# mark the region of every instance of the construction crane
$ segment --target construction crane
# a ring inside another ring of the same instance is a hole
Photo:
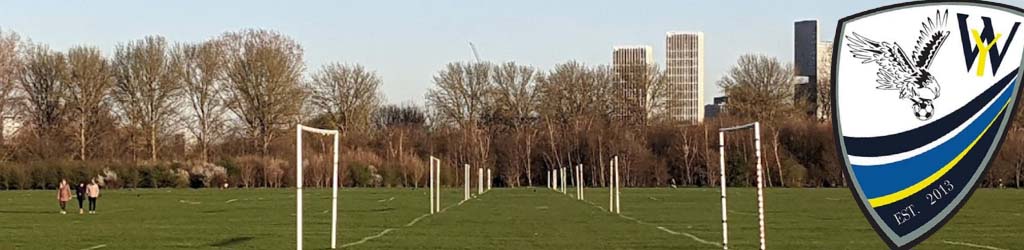
[[[475,45],[470,41],[471,42],[468,42],[472,52],[474,56],[477,63],[480,63],[481,61],[479,54]]]

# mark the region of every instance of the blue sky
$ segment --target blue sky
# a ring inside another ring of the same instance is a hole
[[[594,65],[610,63],[612,46],[644,44],[653,46],[658,64],[664,63],[664,37],[666,31],[703,31],[706,36],[706,101],[720,93],[715,84],[740,55],[750,53],[766,54],[787,61],[792,61],[793,20],[819,19],[822,40],[832,40],[837,20],[843,16],[896,2],[879,0],[861,1],[780,0],[776,1],[729,0],[690,1],[556,1],[530,0],[508,1],[184,1],[28,1],[6,2],[0,8],[0,28],[15,31],[26,37],[59,50],[82,44],[93,45],[109,53],[116,44],[150,35],[162,35],[173,41],[202,41],[224,32],[248,28],[276,29],[303,44],[308,73],[328,62],[359,63],[378,72],[384,80],[383,91],[389,103],[423,103],[423,96],[431,85],[431,77],[448,62],[473,60],[467,41],[477,44],[482,59],[497,62],[514,61],[547,70],[557,63],[575,60]],[[1024,5],[1021,0],[1001,0],[1006,3]]]

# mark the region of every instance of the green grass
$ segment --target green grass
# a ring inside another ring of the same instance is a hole
[[[339,203],[339,247],[391,229],[387,234],[349,247],[355,249],[638,249],[717,249],[722,237],[718,189],[623,189],[622,216],[607,213],[607,189],[588,189],[585,202],[542,188],[538,189],[497,189],[460,205],[461,189],[445,190],[442,197],[444,212],[422,218],[409,226],[411,221],[428,213],[426,189],[343,189]],[[294,189],[243,189],[215,190],[159,189],[155,190],[108,190],[101,198],[97,215],[78,215],[76,203],[66,216],[58,214],[54,191],[0,191],[0,249],[83,249],[103,245],[105,249],[293,249],[295,244]],[[880,249],[886,247],[859,213],[847,189],[769,189],[766,194],[768,247],[772,249]],[[967,206],[943,229],[918,248],[923,249],[965,249],[958,242],[1008,249],[1019,247],[1024,221],[1024,190],[978,190]],[[756,202],[753,189],[730,189],[730,246],[734,249],[757,249]],[[329,248],[330,190],[309,190],[305,193],[306,249]]]

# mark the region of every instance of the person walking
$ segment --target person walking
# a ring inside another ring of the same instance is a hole
[[[89,214],[96,214],[96,206],[97,200],[100,195],[100,191],[95,179],[92,179],[90,184],[87,185],[87,193],[89,204]]]
[[[57,198],[61,209],[60,214],[66,214],[66,204],[71,198],[71,194],[70,187],[66,180],[62,179],[59,184],[58,189]]]
[[[87,193],[86,186],[85,182],[79,182],[81,183],[77,184],[75,189],[76,193],[76,197],[78,202],[79,210],[79,214],[83,214],[84,212],[83,207],[83,203],[86,199]]]

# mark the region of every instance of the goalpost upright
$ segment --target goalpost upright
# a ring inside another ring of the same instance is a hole
[[[558,174],[559,170],[556,168],[550,170],[552,174],[552,189],[557,192],[561,191],[559,189],[560,180]]]
[[[620,200],[620,186],[618,170],[619,168],[619,156],[614,156],[609,162],[609,173],[608,177],[609,197],[609,212],[615,213],[617,214],[621,213]]]
[[[752,128],[754,131],[754,137],[756,161],[756,168],[758,211],[759,235],[760,250],[765,250],[766,246],[765,239],[764,207],[763,200],[763,178],[761,160],[760,131],[759,121],[748,124],[726,128],[720,128],[719,133],[720,167],[720,180],[721,194],[723,247],[723,249],[728,249],[727,214],[727,205],[725,165],[725,145],[724,138],[726,132],[741,130]]]
[[[561,190],[560,190],[563,194],[567,194],[566,187],[567,189],[568,179],[567,172],[565,167],[561,167],[560,169],[561,171],[560,175],[561,181]]]
[[[428,184],[430,196],[430,213],[432,214],[440,212],[440,167],[441,163],[440,159],[430,156],[429,161],[429,171]]]
[[[583,164],[579,164],[578,169],[578,175],[577,173],[578,179],[578,188],[579,192],[578,196],[580,200],[585,200],[585,183],[584,166]]]
[[[303,181],[302,146],[302,133],[305,131],[324,135],[333,136],[333,158],[332,181],[332,206],[331,239],[331,248],[335,250],[337,239],[337,209],[338,187],[338,167],[340,150],[339,147],[339,137],[340,133],[336,130],[319,129],[298,124],[296,127],[296,175],[296,215],[297,249],[303,249],[302,237],[303,225],[302,193]]]

